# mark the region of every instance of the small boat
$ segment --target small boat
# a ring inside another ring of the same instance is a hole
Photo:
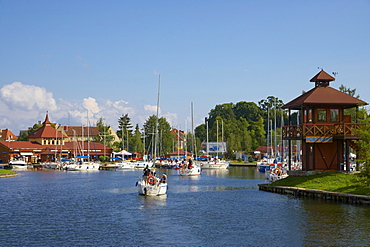
[[[266,170],[265,175],[267,179],[271,182],[272,182],[285,178],[289,176],[286,169],[280,166],[276,166],[278,167],[270,167],[270,169]]]
[[[146,167],[143,172],[144,172],[143,176],[140,176],[137,181],[136,186],[138,187],[138,191],[139,195],[152,196],[166,195],[168,186],[167,183],[167,176],[165,173],[160,176],[161,177],[157,177],[155,173],[151,173],[149,168],[147,167]]]
[[[229,162],[223,160],[215,159],[213,160],[204,162],[200,162],[200,164],[201,168],[206,169],[225,169],[229,168]]]
[[[92,162],[76,162],[78,163],[73,163],[66,166],[66,170],[69,171],[88,171],[99,170],[100,164]]]
[[[114,164],[117,165],[117,169],[120,170],[131,169],[135,169],[135,163],[133,162],[126,162],[122,161],[124,162],[118,162]]]
[[[183,176],[199,176],[201,173],[201,168],[197,166],[194,166],[190,168],[186,167],[187,168],[181,168],[180,171],[180,175]]]
[[[23,170],[28,168],[26,163],[23,157],[14,157],[14,159],[8,163],[8,167],[11,169]]]

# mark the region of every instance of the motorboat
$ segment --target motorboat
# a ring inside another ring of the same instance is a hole
[[[141,169],[143,169],[148,166],[149,168],[153,167],[153,162],[145,161],[139,161],[135,163],[134,164],[134,168]]]
[[[9,162],[8,165],[9,168],[14,169],[21,170],[29,168],[27,167],[27,163],[25,161],[23,157],[14,157],[14,159]]]
[[[133,162],[128,162],[122,161],[124,162],[118,162],[114,164],[116,165],[118,170],[133,169],[135,169],[135,165],[137,165]]]
[[[100,164],[92,162],[78,162],[76,163],[68,164],[65,169],[68,171],[88,171],[99,170],[100,166]]]
[[[182,167],[178,170],[180,170],[180,175],[183,176],[199,176],[201,173],[201,168],[199,166],[195,165],[194,165],[190,167],[189,166],[183,167]]]
[[[229,168],[229,162],[228,162],[224,160],[215,159],[215,160],[208,161],[202,162],[199,163],[202,169],[225,169]]]
[[[138,187],[138,191],[139,195],[151,196],[155,196],[166,195],[168,186],[167,183],[167,178],[166,174],[164,174],[159,177],[151,175],[147,176],[140,176],[137,181],[136,186]]]

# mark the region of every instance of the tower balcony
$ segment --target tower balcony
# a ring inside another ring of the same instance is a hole
[[[315,137],[332,137],[338,139],[357,139],[361,138],[357,135],[356,130],[360,128],[364,123],[351,123],[329,124],[320,124],[304,123],[306,124],[283,126],[282,130],[283,140],[300,140],[310,136]]]

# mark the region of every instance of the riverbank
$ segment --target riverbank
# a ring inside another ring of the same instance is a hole
[[[0,178],[4,178],[17,176],[18,175],[16,171],[1,169],[0,170]]]
[[[366,186],[360,173],[350,174],[338,172],[327,172],[323,173],[305,176],[290,176],[284,179],[276,181],[270,184],[260,184],[259,187],[260,190],[283,194],[289,194],[298,197],[305,197],[322,199],[328,201],[335,201],[353,204],[357,204],[370,205],[370,186]]]

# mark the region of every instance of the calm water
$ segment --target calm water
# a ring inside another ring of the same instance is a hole
[[[0,237],[2,246],[187,246],[365,246],[370,244],[370,208],[366,207],[329,203],[305,199],[295,199],[288,196],[259,191],[257,184],[265,182],[264,177],[253,168],[232,167],[226,171],[203,170],[201,177],[181,177],[174,171],[169,171],[169,188],[167,197],[148,197],[138,196],[135,185],[137,177],[142,174],[140,170],[126,171],[69,172],[61,171],[20,171],[18,176],[13,178],[0,179]]]

